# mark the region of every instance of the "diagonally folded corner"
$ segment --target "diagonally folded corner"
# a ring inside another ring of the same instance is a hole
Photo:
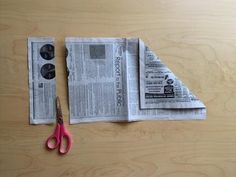
[[[161,60],[140,38],[139,41],[139,65],[140,73],[139,71],[140,85],[140,103],[141,101],[140,107],[141,109],[154,108],[183,109],[200,108],[205,108],[205,106],[188,88]]]

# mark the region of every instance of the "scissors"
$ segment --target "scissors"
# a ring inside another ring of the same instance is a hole
[[[67,130],[65,128],[63,121],[61,106],[59,97],[56,97],[56,112],[57,124],[53,134],[50,136],[48,138],[46,142],[46,146],[49,150],[53,150],[57,148],[58,148],[58,153],[62,155],[67,153],[70,149],[72,144],[72,140],[71,136]]]

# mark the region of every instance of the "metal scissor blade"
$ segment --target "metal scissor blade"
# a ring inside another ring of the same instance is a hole
[[[57,95],[56,100],[56,112],[57,120],[58,122],[62,121],[62,113],[60,101],[59,97]]]

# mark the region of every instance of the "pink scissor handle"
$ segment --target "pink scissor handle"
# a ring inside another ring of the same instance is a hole
[[[60,137],[59,152],[61,154],[66,154],[70,149],[72,144],[72,140],[71,136],[66,130],[63,123],[62,125],[61,123],[61,127],[60,127],[61,129],[60,134],[61,132]]]
[[[48,138],[46,142],[46,147],[51,150],[55,149],[59,146],[61,138],[60,140],[60,132],[61,126],[58,122],[57,125],[55,129],[53,134],[50,136]]]

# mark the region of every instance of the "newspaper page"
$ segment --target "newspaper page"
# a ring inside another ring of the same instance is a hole
[[[55,58],[54,53],[54,39],[49,37],[29,37],[28,40],[28,59],[29,81],[29,85],[30,107],[30,124],[47,124],[55,122],[55,104],[56,93],[55,70],[55,66],[54,62]]]
[[[99,121],[126,121],[149,120],[179,120],[200,119],[204,119],[206,115],[205,107],[195,107],[189,106],[183,107],[173,106],[172,101],[166,102],[165,98],[161,103],[165,106],[154,108],[142,108],[140,95],[143,90],[140,90],[140,84],[142,76],[140,74],[141,50],[145,49],[140,43],[139,38],[66,38],[67,58],[67,65],[69,73],[68,79],[70,118],[70,123],[90,122]],[[170,106],[166,104],[170,102]]]
[[[128,105],[129,121],[148,120],[183,120],[200,119],[204,119],[206,115],[206,111],[205,108],[200,108],[178,109],[162,108],[148,109],[141,109],[140,106],[140,94],[142,91],[139,87],[139,82],[140,80],[139,75],[140,71],[139,64],[140,58],[139,54],[141,49],[142,51],[142,46],[140,47],[139,43],[139,39],[128,39],[127,46],[127,83],[128,89],[127,87],[128,93]]]
[[[118,38],[66,38],[67,58],[67,65],[69,73],[68,79],[69,97],[70,123],[90,122],[99,121],[128,121],[127,99],[126,60],[126,53],[125,51],[126,39]]]
[[[175,75],[160,59],[150,48],[146,46],[141,39],[139,42],[139,61],[140,71],[139,75],[140,79],[140,89],[141,109],[154,108],[177,108],[181,109],[185,108],[205,108],[205,106],[202,102],[198,100],[196,96],[191,93],[190,91]]]

